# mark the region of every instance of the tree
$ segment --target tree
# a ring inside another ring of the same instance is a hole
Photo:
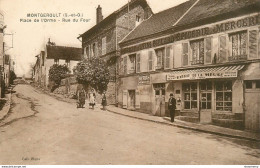
[[[95,89],[100,94],[107,90],[107,86],[109,82],[109,70],[107,64],[106,66],[106,62],[101,59],[97,57],[93,57],[86,59],[78,63],[76,67],[74,69],[74,73],[76,76],[78,83],[86,86],[89,87],[89,86]]]
[[[52,91],[60,85],[62,78],[63,80],[70,71],[69,68],[65,65],[60,65],[54,64],[54,65],[50,67],[49,72],[49,81],[53,81],[55,83],[55,87],[54,85],[55,88],[51,87],[53,88],[51,88]]]
[[[13,84],[13,82],[17,77],[14,71],[12,69],[10,72],[10,84]]]

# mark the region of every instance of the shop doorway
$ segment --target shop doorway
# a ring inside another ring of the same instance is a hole
[[[160,83],[158,84],[154,84],[155,96],[155,102],[153,110],[153,114],[157,116],[164,116],[165,114],[165,85],[164,83]]]
[[[128,109],[133,110],[135,110],[135,96],[136,98],[135,94],[135,90],[130,90],[128,91],[129,97],[128,102],[129,100],[128,105]]]
[[[203,123],[210,123],[212,119],[212,113],[211,115],[212,109],[212,82],[208,81],[204,81],[200,83],[200,103],[199,101],[200,107],[200,122]]]

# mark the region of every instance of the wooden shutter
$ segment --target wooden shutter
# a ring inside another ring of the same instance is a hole
[[[151,51],[148,51],[148,71],[152,71],[153,69],[153,51],[149,50]]]
[[[140,72],[140,68],[141,64],[140,66],[141,62],[140,53],[137,53],[136,58],[136,72],[140,73],[138,72]]]
[[[123,90],[123,108],[127,109],[125,108],[127,108],[127,104],[128,92],[127,90]]]
[[[164,66],[165,64],[165,69],[166,69],[170,68],[171,58],[171,46],[167,46],[166,49],[165,63]]]
[[[221,63],[226,61],[227,59],[227,40],[226,35],[222,35],[220,36],[219,37],[219,55],[218,62]]]
[[[210,64],[211,63],[212,53],[212,37],[209,37],[205,38],[205,62],[206,64]]]
[[[257,40],[258,35],[258,31],[256,30],[250,30],[249,33],[249,58],[252,59],[258,58],[257,57],[257,52],[258,54],[257,50],[258,40],[257,42],[258,38]]]
[[[135,107],[136,109],[140,109],[140,93],[137,89],[136,91],[135,98]]]
[[[187,66],[188,64],[189,59],[188,58],[188,43],[182,43],[182,62],[183,66]]]
[[[125,76],[127,73],[127,57],[129,56],[125,56],[123,62],[123,69]]]

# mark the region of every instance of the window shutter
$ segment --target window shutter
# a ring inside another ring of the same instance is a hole
[[[137,89],[136,92],[135,97],[136,95],[135,100],[135,107],[136,109],[140,109],[140,93]]]
[[[174,46],[171,45],[170,48],[171,46],[170,53],[170,67],[171,69],[174,68]]]
[[[140,72],[140,64],[141,62],[140,53],[137,53],[136,58],[137,62],[136,60],[137,63],[136,68],[136,72]]]
[[[127,57],[129,56],[125,56],[123,61],[124,63],[123,62],[124,71],[125,76],[127,73]]]
[[[165,64],[165,69],[166,69],[170,68],[170,64],[171,60],[170,62],[171,52],[171,46],[167,46],[166,49],[166,55],[165,62],[164,66]]]
[[[252,59],[257,58],[257,52],[258,54],[257,50],[257,46],[258,42],[257,43],[258,31],[256,30],[250,30],[249,33],[249,58]]]
[[[123,108],[125,108],[126,110],[127,106],[127,101],[128,95],[127,97],[128,91],[127,90],[123,90]]]
[[[153,70],[153,51],[149,51],[148,56],[149,57],[148,60],[148,70],[151,71]]]
[[[206,38],[205,39],[205,63],[207,64],[211,63],[212,53],[212,37],[208,37]]]
[[[227,46],[227,40],[226,35],[222,35],[220,36],[219,37],[219,55],[218,62],[219,62],[221,63],[226,61],[227,57],[227,48],[226,50]]]
[[[182,60],[183,66],[187,66],[188,64],[188,43],[183,43],[182,46],[182,53],[183,59]]]

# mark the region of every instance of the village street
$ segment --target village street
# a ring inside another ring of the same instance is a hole
[[[56,99],[48,95],[42,93],[29,85],[18,85],[13,89],[17,92],[13,94],[13,104],[10,114],[0,122],[0,165],[9,164],[32,165],[43,164],[139,164],[225,164],[239,164],[246,165],[250,164],[259,165],[260,161],[259,143],[243,140],[229,138],[160,124],[126,117],[98,109],[92,110],[87,108],[81,109],[77,109],[75,104],[70,104]]]

